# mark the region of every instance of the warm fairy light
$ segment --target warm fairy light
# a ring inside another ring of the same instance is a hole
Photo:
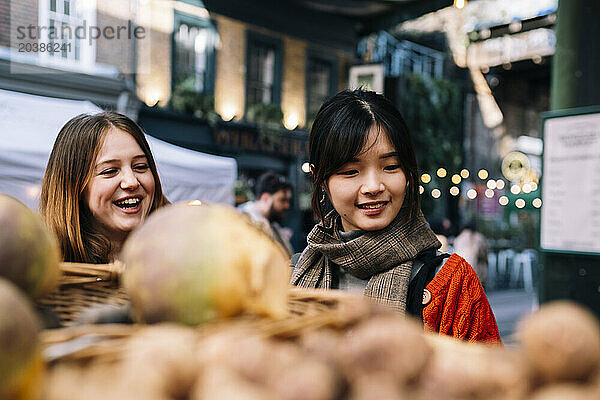
[[[487,181],[487,185],[486,183],[488,189],[496,189],[497,185],[495,180],[492,179]]]
[[[191,206],[201,206],[203,204],[202,201],[198,200],[191,200],[193,201],[189,201],[187,204]]]
[[[456,186],[452,186],[449,191],[452,196],[457,196],[460,192],[459,188]]]
[[[513,184],[510,189],[511,193],[515,194],[515,195],[520,193],[521,191],[521,189],[519,185],[517,184]]]
[[[507,196],[501,196],[498,200],[499,204],[503,206],[506,206],[509,202],[509,200]]]
[[[224,121],[231,121],[236,115],[236,107],[231,104],[228,104],[224,105],[222,110],[221,112],[221,116]]]
[[[424,188],[422,185],[419,185],[419,193],[422,194],[423,194],[425,189]]]
[[[522,188],[523,193],[529,193],[531,192],[531,188],[530,184],[527,183],[523,185]]]
[[[297,128],[299,123],[299,115],[297,112],[291,111],[287,113],[286,113],[284,117],[284,124],[285,128],[289,130],[293,130]]]
[[[467,179],[469,176],[469,171],[466,169],[462,169],[460,173],[460,175],[463,179]]]
[[[483,180],[487,179],[488,177],[488,172],[484,169],[480,169],[478,173],[478,177]]]
[[[431,193],[432,197],[437,199],[438,198],[441,196],[441,192],[440,190],[436,188],[437,189],[433,189]]]
[[[502,179],[498,179],[496,182],[496,188],[500,190],[504,189],[505,185],[505,183]]]
[[[525,200],[521,198],[520,198],[515,201],[515,206],[520,209],[524,207],[525,207]]]
[[[430,182],[431,180],[431,176],[429,174],[425,173],[421,175],[421,181],[426,184]]]
[[[463,9],[465,5],[466,1],[467,0],[454,0],[454,6],[458,9]]]
[[[469,189],[467,192],[467,197],[470,199],[475,199],[477,196],[477,191],[474,189]]]
[[[531,182],[530,184],[531,190],[532,192],[537,190],[538,188],[538,186],[536,182]]]
[[[462,178],[458,174],[454,174],[451,178],[452,183],[457,185],[458,184],[461,182]]]
[[[441,178],[443,178],[447,175],[447,171],[443,168],[439,168],[437,171],[437,176]]]
[[[542,205],[542,200],[540,198],[536,198],[532,201],[532,205],[536,208],[540,208]]]
[[[494,195],[494,190],[490,189],[486,189],[485,192],[485,196],[489,198],[492,198]]]
[[[310,173],[310,163],[308,162],[306,162],[302,164],[301,169],[304,173]]]

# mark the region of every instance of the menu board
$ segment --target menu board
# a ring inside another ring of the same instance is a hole
[[[543,124],[544,143],[542,195],[543,206],[541,210],[540,244],[542,249],[569,252],[592,253],[600,253],[600,110],[577,115],[547,116]]]

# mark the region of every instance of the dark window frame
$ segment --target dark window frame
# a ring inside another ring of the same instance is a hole
[[[311,102],[309,89],[311,80],[310,73],[311,66],[314,61],[329,64],[331,72],[329,86],[328,97],[335,95],[338,91],[338,83],[339,79],[338,74],[338,58],[334,55],[333,55],[312,49],[308,49],[306,55],[305,87],[306,93],[305,105],[306,113],[306,119],[307,127],[311,117],[310,102]]]
[[[216,20],[194,16],[174,10],[174,28],[171,37],[171,90],[174,91],[176,84],[176,41],[175,37],[182,23],[190,26],[194,26],[200,28],[209,28],[218,33]],[[214,95],[217,55],[216,47],[211,49],[207,47],[207,58],[206,73],[204,85],[204,90],[199,93]],[[192,4],[188,1],[183,0],[184,2]]]
[[[283,39],[265,35],[251,30],[247,30],[246,35],[246,63],[245,90],[246,90],[244,98],[245,105],[244,109],[247,110],[250,104],[248,102],[249,85],[250,57],[250,53],[253,46],[261,45],[264,46],[272,47],[274,51],[274,65],[272,102],[269,104],[281,105],[282,84],[283,76]]]

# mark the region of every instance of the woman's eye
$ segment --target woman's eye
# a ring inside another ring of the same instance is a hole
[[[358,171],[353,169],[351,170],[347,170],[341,171],[336,174],[340,175],[353,175],[358,173]]]
[[[134,166],[134,168],[137,171],[146,171],[149,167],[149,165],[147,164],[141,164]]]
[[[106,176],[113,175],[118,172],[116,168],[109,168],[111,169],[107,169],[100,172],[100,175],[104,175]]]
[[[389,171],[397,170],[397,169],[401,167],[398,165],[389,165],[384,167],[384,170]]]

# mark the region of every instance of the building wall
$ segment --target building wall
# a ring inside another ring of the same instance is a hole
[[[99,63],[116,67],[119,72],[128,73],[134,72],[134,61],[132,55],[134,44],[126,31],[119,31],[119,38],[116,37],[109,39],[102,37],[96,41],[96,62]],[[101,28],[110,26],[116,29],[128,26],[128,21],[132,19],[131,6],[130,2],[138,0],[103,0],[97,2],[97,9],[96,22],[97,26]]]
[[[283,78],[281,105],[284,115],[284,119],[288,128],[294,128],[294,125],[304,126],[306,123],[306,56],[307,42],[284,36]]]
[[[20,26],[26,27],[32,25],[37,27],[39,23],[38,18],[38,0],[14,1],[16,0],[0,0],[0,46],[17,48],[18,43],[36,43],[38,40],[29,40],[28,38],[23,40],[17,40],[17,27]]]
[[[173,3],[161,0],[150,0],[145,6],[138,9],[137,14],[138,24],[146,28],[146,39],[138,41],[137,52],[137,96],[148,105],[154,105],[167,106],[171,93],[171,37],[173,29],[174,19]]]
[[[245,97],[245,80],[246,66],[245,62],[246,46],[245,34],[246,26],[242,23],[226,17],[217,15],[215,18],[220,39],[220,46],[217,50],[216,65],[215,98],[215,109],[224,119],[228,120],[232,118],[239,119],[243,116]]]

